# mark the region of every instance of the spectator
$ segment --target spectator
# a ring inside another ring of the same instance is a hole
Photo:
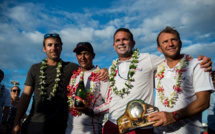
[[[210,106],[208,110],[208,134],[215,134],[215,92],[211,94],[210,101]],[[215,85],[215,70],[213,70],[211,74],[211,75],[213,82],[214,87]]]
[[[9,92],[5,87],[5,86],[1,84],[1,80],[2,81],[4,77],[4,73],[1,69],[0,72],[0,132],[1,134],[5,134],[8,128],[9,127],[7,123],[7,119],[9,114],[9,112],[11,105],[10,93]]]

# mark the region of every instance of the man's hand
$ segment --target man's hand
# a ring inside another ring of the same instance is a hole
[[[169,112],[166,112],[162,111],[160,112],[153,113],[149,115],[149,119],[150,123],[152,121],[158,121],[152,126],[156,127],[159,127],[168,125],[173,123],[177,121],[173,118],[173,113]]]
[[[206,68],[203,70],[206,72],[211,72],[212,70],[212,62],[210,57],[205,57],[202,55],[201,54],[198,58],[198,60],[202,60],[201,64],[200,62],[200,67],[202,68]]]
[[[73,104],[74,109],[80,112],[90,116],[93,116],[93,112],[91,108],[87,105],[86,101],[82,100],[81,100],[84,104],[86,106],[82,107],[75,107]]]
[[[107,68],[104,68],[100,70],[98,76],[99,79],[103,81],[107,81],[109,79],[109,75],[108,70]]]
[[[18,125],[14,125],[12,132],[12,134],[21,134],[21,127],[19,123]]]

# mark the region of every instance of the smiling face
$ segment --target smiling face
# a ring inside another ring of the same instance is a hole
[[[20,94],[20,89],[16,86],[15,86],[11,88],[11,98],[14,100],[18,99]]]
[[[159,43],[158,50],[164,54],[166,58],[175,59],[179,58],[180,56],[180,52],[182,44],[180,40],[178,38],[176,34],[170,33],[163,33],[165,32],[161,33],[158,39]]]
[[[47,59],[50,60],[56,61],[59,60],[62,49],[62,46],[59,40],[55,38],[47,38],[45,41],[45,47],[44,45],[43,50],[47,55]]]
[[[132,40],[129,33],[124,31],[120,31],[116,33],[114,37],[114,43],[113,45],[115,50],[118,54],[120,60],[126,60],[131,58],[132,54],[132,49],[135,45],[135,41],[132,41]]]
[[[90,52],[91,51],[83,50],[81,51],[80,51],[76,53],[76,57],[78,61],[79,65],[80,65],[82,70],[85,71],[89,70],[93,68],[93,60],[95,56],[95,54]]]

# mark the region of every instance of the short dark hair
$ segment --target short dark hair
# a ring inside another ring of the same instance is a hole
[[[4,73],[0,68],[0,73],[2,77],[3,80],[4,77]]]
[[[46,34],[43,36],[49,35],[51,36],[46,37],[44,37],[43,42],[43,47],[45,47],[45,43],[46,39],[51,38],[55,39],[56,41],[56,39],[59,40],[59,41],[61,44],[62,47],[63,43],[60,36],[59,35],[60,34],[54,33],[49,33],[51,34]],[[53,35],[57,35],[59,36],[52,36]]]
[[[173,28],[175,27],[170,27],[168,26],[160,32],[157,37],[157,46],[160,46],[159,42],[159,38],[162,32],[163,33],[168,33],[175,34],[178,38],[181,44],[181,42],[180,35],[178,31]]]
[[[129,29],[125,28],[121,28],[117,29],[115,33],[114,32],[113,41],[115,39],[115,35],[120,31],[126,32],[130,34],[130,37],[132,41],[134,41],[133,36],[133,35],[130,31]]]

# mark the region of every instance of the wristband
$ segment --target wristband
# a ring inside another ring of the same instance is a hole
[[[175,111],[173,112],[171,113],[173,113],[173,117],[176,121],[177,123],[179,120],[179,114]]]

